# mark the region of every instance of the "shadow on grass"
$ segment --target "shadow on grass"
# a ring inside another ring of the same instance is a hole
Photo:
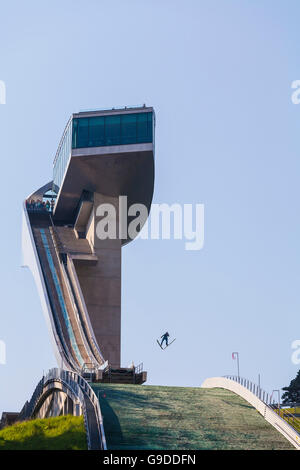
[[[146,387],[141,386],[100,384],[91,384],[99,398],[103,416],[108,449],[117,449],[121,450],[130,449],[172,450],[211,449],[255,449],[264,448],[269,449],[274,447],[274,438],[277,438],[275,447],[279,449],[290,448],[289,443],[274,430],[268,427],[261,416],[257,416],[256,410],[249,404],[230,392],[222,390],[213,392],[199,389],[186,388]],[[238,417],[243,415],[243,421]]]
[[[223,399],[221,399],[222,402],[227,404],[228,405],[232,407],[236,407],[243,408],[253,409],[253,406],[249,404],[245,403],[246,404],[240,403],[235,403],[234,401],[230,402]]]
[[[99,391],[100,404],[104,403],[108,401],[115,404],[119,407],[124,407],[122,406],[144,409],[142,408],[150,407],[157,410],[168,410],[170,407],[165,403],[157,401],[153,401],[154,398],[159,398],[159,393],[157,397],[152,392],[150,396],[146,393],[136,393],[131,389],[127,390],[122,388],[117,388],[106,386],[105,388],[100,384],[93,384],[93,388],[97,395]],[[140,386],[142,391],[142,386]]]
[[[137,393],[132,389],[110,386],[101,384],[93,384],[93,389],[99,397],[108,449],[149,449],[149,439],[151,434],[158,436],[160,431],[159,427],[153,427],[152,432],[142,416],[140,424],[135,423],[133,428],[134,432],[130,432],[129,429],[123,430],[119,418],[117,414],[120,409],[126,415],[132,413],[132,418],[135,419],[135,414],[136,410],[150,409],[159,413],[159,411],[172,411],[172,408],[168,404],[157,401],[153,401],[153,394],[150,399],[148,393],[143,394],[142,388]]]

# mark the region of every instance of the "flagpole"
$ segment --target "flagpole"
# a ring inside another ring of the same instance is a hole
[[[232,358],[235,359],[237,359],[237,367],[238,375],[238,379],[240,379],[240,375],[239,362],[239,353],[237,352],[233,352],[232,354]]]

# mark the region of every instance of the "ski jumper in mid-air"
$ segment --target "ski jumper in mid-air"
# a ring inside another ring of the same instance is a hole
[[[164,340],[166,344],[166,348],[168,345],[168,343],[169,333],[168,332],[164,333],[161,337],[162,339],[160,345],[162,347]]]
[[[156,340],[159,346],[162,350],[164,350],[172,344],[176,339],[175,337],[170,343],[169,340],[169,336],[170,336],[168,332],[167,332],[162,335],[160,340]],[[165,341],[165,345],[163,348],[163,344]]]

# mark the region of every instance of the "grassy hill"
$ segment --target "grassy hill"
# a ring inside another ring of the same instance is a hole
[[[102,384],[93,384],[93,388],[99,396],[103,417],[108,449],[156,449],[165,450],[172,449],[176,450],[195,449],[247,449],[251,450],[262,449],[293,449],[292,445],[263,418],[254,408],[241,398],[229,391],[222,389],[211,389],[171,387]]]
[[[76,450],[87,449],[86,436],[84,425],[83,417],[77,417],[69,415],[59,417],[43,419],[37,419],[18,423],[0,430],[0,450]]]

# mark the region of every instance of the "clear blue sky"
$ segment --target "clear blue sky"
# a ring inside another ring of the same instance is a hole
[[[263,387],[269,391],[288,384],[299,368],[291,362],[291,341],[299,339],[300,285],[299,239],[300,106],[291,103],[291,82],[300,78],[300,55],[299,2],[295,0],[183,0],[86,0],[18,1],[0,2],[0,77],[7,85],[7,104],[0,106],[1,205],[0,338],[7,343],[7,366],[0,365],[0,411],[18,411],[30,396],[43,371],[56,365],[34,282],[29,271],[21,268],[21,203],[27,195],[51,179],[53,158],[66,122],[71,113],[81,109],[145,103],[154,106],[156,113],[156,175],[154,203],[205,203],[205,244],[202,252],[184,251],[184,241],[135,241],[123,249],[122,286],[122,364],[143,362],[151,384],[198,386],[206,377],[236,372],[236,364],[231,358],[231,351],[240,351],[241,375],[255,380],[260,372]],[[163,353],[154,340],[166,329],[178,340]]]

